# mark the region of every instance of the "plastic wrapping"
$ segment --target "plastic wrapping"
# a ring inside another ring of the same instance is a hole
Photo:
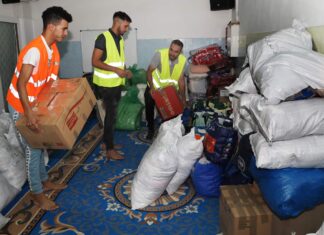
[[[211,197],[219,197],[220,195],[220,187],[222,179],[222,175],[223,171],[221,166],[213,163],[209,161],[204,157],[197,161],[191,173],[191,177],[193,181],[195,188],[196,192],[200,195]]]
[[[324,202],[324,169],[306,169],[302,168],[296,169],[292,168],[288,168],[277,170],[257,169],[254,158],[253,158],[250,164],[250,171],[258,185],[262,193],[265,200],[271,209],[280,217],[284,219],[295,217],[302,213],[304,211],[312,208]]]
[[[313,135],[291,140],[273,142],[270,146],[269,144],[259,132],[250,136],[250,140],[252,147],[254,153],[256,158],[256,163],[258,167],[272,169],[277,169],[289,167],[304,168],[317,168],[324,167],[324,135]]]

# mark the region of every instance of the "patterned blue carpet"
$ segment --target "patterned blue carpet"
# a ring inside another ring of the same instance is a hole
[[[122,161],[106,161],[104,155],[98,145],[68,183],[69,187],[59,194],[56,200],[60,208],[53,212],[46,212],[30,234],[146,234],[209,234],[216,235],[219,231],[219,200],[215,198],[205,198],[196,195],[190,179],[171,197],[164,193],[161,198],[143,210],[139,211],[130,210],[130,190],[132,179],[143,156],[149,145],[142,141],[145,134],[145,130],[133,132],[116,132],[115,142],[123,145],[121,152],[126,158]]]

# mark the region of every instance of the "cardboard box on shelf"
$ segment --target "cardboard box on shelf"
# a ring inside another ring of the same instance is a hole
[[[96,99],[86,78],[73,78],[71,79],[60,79],[47,84],[38,96],[36,102],[34,102],[32,108],[38,118],[39,132],[35,132],[29,129],[26,125],[26,120],[23,115],[16,123],[17,128],[31,147],[38,148],[63,149],[71,149],[80,133],[94,106],[96,102]]]
[[[316,232],[324,220],[324,204],[318,206],[311,210],[307,211],[295,218],[284,220],[282,220],[275,215],[269,208],[264,201],[256,184],[252,185],[241,185],[221,186],[220,213],[220,222],[223,235],[292,235],[290,234],[299,235],[303,235],[307,233]]]

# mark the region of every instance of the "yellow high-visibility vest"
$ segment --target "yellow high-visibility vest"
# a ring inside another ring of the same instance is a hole
[[[178,63],[174,65],[174,67],[171,75],[170,73],[169,54],[169,48],[165,48],[167,49],[163,49],[159,50],[161,57],[161,71],[160,71],[156,68],[152,73],[152,75],[153,85],[155,89],[162,88],[170,85],[174,85],[178,90],[179,88],[178,81],[182,73],[185,66],[186,61],[186,57],[182,54],[181,53],[178,57]]]
[[[107,31],[102,34],[105,36],[106,42],[106,47],[107,57],[104,62],[105,64],[123,69],[124,69],[125,65],[124,45],[124,41],[122,37],[119,43],[120,43],[120,53],[119,53],[113,37],[109,31]],[[93,81],[93,83],[99,86],[104,87],[115,87],[126,84],[125,83],[125,78],[121,78],[115,73],[111,71],[103,70],[98,68],[94,68]]]

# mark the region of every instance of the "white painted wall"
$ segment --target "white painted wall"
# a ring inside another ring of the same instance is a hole
[[[245,35],[250,33],[254,33],[276,31],[291,26],[292,20],[297,18],[305,22],[309,26],[324,25],[324,0],[251,0],[238,0],[238,12],[241,25],[241,35]]]
[[[138,39],[155,39],[178,38],[221,38],[225,36],[225,27],[230,20],[232,12],[230,10],[220,11],[210,11],[209,0],[135,0],[105,0],[107,1],[99,0],[43,0],[31,2],[33,19],[39,19],[35,28],[40,30],[36,34],[40,33],[41,29],[41,25],[40,16],[43,10],[50,6],[57,5],[61,6],[73,15],[73,21],[70,25],[70,40],[76,41],[80,41],[80,30],[89,29],[102,29],[109,28],[112,23],[112,16],[114,12],[119,10],[124,11],[129,14],[133,21],[132,26],[138,28]]]

